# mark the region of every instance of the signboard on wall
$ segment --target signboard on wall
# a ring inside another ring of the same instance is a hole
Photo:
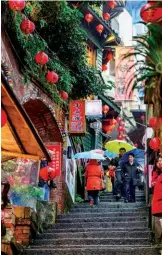
[[[85,109],[85,115],[91,117],[102,117],[102,101],[100,100],[86,100]]]
[[[128,58],[124,58],[124,55],[131,53],[133,53],[134,49],[135,48],[129,47],[122,47],[118,46],[120,47],[116,47],[115,70],[115,101],[131,100],[133,96],[132,90],[134,83],[134,79],[135,67],[131,67],[135,64],[135,57],[133,56],[129,56]]]
[[[85,112],[85,101],[83,100],[75,100],[70,102],[70,108],[69,125],[69,133],[72,134],[85,134],[86,130]]]
[[[75,183],[76,173],[77,167],[76,162],[73,158],[73,153],[72,151],[71,159],[69,159],[68,160],[67,155],[63,155],[64,162],[64,166],[66,173],[66,179],[65,179],[67,187],[69,191],[71,197],[74,203],[75,201]],[[67,139],[67,146],[71,146],[70,140],[68,136]]]
[[[46,145],[46,147],[49,152],[51,156],[52,161],[48,163],[48,167],[49,165],[50,167],[55,169],[56,173],[56,176],[61,176],[61,170],[62,166],[61,161],[61,154],[62,156],[61,149],[61,144],[57,144],[55,145]]]

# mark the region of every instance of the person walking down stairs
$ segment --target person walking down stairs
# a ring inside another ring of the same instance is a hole
[[[112,193],[105,193],[101,198],[100,204],[91,208],[88,203],[77,204],[73,205],[70,213],[65,215],[60,215],[57,220],[56,224],[38,237],[31,246],[25,252],[26,255],[98,255],[160,255],[159,250],[151,242],[151,232],[148,228],[148,219],[147,221],[148,214],[145,205],[145,199],[143,191],[136,191],[136,203],[131,203],[117,202]]]

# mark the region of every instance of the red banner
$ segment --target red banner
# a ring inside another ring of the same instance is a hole
[[[83,100],[75,100],[70,102],[70,108],[69,125],[69,133],[74,134],[85,134],[86,130],[85,112],[85,101]]]
[[[132,90],[134,83],[134,77],[135,67],[131,67],[135,64],[135,60],[134,56],[129,56],[128,58],[124,58],[124,55],[131,53],[133,53],[134,49],[135,48],[129,47],[122,47],[118,46],[120,47],[116,47],[115,70],[115,100],[118,101],[127,100],[131,100],[133,95]]]
[[[49,166],[54,169],[55,169],[56,173],[56,176],[61,176],[61,166],[62,168],[61,160],[62,156],[61,158],[61,144],[56,144],[58,145],[47,145],[46,147],[50,154],[52,159],[52,161],[48,163],[48,167]]]

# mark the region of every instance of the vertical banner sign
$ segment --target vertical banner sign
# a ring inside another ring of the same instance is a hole
[[[47,145],[46,147],[49,152],[51,155],[51,157],[52,161],[48,163],[48,167],[49,166],[54,169],[55,169],[56,173],[56,176],[61,176],[61,166],[62,168],[61,159],[61,144],[56,144],[58,145]]]
[[[115,99],[116,101],[123,100],[131,100],[133,95],[132,90],[134,83],[134,79],[135,67],[133,66],[135,63],[135,58],[134,56],[130,56],[126,58],[124,58],[124,56],[130,53],[133,53],[134,49],[135,48],[129,47],[122,47],[118,46],[120,47],[116,47],[116,51],[115,68]]]
[[[69,133],[74,134],[85,134],[86,130],[85,113],[85,101],[83,100],[75,100],[70,102],[70,108],[69,125]]]

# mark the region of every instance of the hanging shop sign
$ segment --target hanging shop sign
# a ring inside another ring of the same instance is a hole
[[[70,102],[70,108],[69,125],[69,133],[72,134],[85,134],[86,130],[85,112],[85,101],[83,100],[75,100]]]
[[[88,117],[102,117],[102,101],[100,100],[86,100],[85,105],[85,115]]]
[[[133,95],[132,90],[134,83],[134,78],[135,68],[134,66],[135,62],[135,58],[133,55],[129,56],[126,58],[124,58],[125,55],[133,53],[134,49],[133,47],[122,47],[118,46],[120,47],[116,47],[115,70],[115,101],[132,100]]]
[[[49,152],[51,156],[52,161],[48,163],[48,167],[49,166],[54,169],[55,169],[56,173],[56,176],[61,176],[61,171],[62,165],[61,158],[62,160],[61,154],[62,156],[61,144],[57,144],[55,145],[46,145],[46,147]]]

